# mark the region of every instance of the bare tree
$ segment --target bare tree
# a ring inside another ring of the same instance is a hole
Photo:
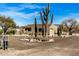
[[[70,35],[72,35],[73,27],[77,25],[77,20],[73,19],[75,18],[69,18],[71,19],[64,20],[62,23],[63,25],[67,27],[69,34]]]

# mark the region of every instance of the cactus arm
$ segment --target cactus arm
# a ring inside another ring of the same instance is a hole
[[[43,11],[42,11],[45,16],[46,14],[46,13],[43,7]]]
[[[40,13],[42,24],[45,24],[43,20],[43,16],[41,11]]]
[[[50,27],[52,23],[53,23],[54,15],[55,14],[52,14],[51,21],[49,25]]]
[[[48,4],[47,10],[48,8],[47,13],[48,15],[50,11],[50,4]]]

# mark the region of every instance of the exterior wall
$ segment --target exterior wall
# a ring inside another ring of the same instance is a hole
[[[54,33],[57,33],[57,28],[59,28],[55,25],[52,26],[53,28]]]
[[[55,25],[51,25],[50,27],[50,31],[48,32],[50,32],[50,36],[56,36],[57,34],[56,35],[57,31],[57,28],[59,28]]]
[[[16,34],[19,35],[20,33],[20,29],[16,29]]]
[[[35,28],[34,24],[30,25],[27,25],[26,29],[27,28],[31,28],[31,31],[22,29],[23,28],[17,28],[16,31],[17,29],[16,35],[21,35],[26,34],[33,35],[34,37],[35,32]],[[55,25],[51,25],[49,28],[49,36],[55,36],[56,34],[54,33],[57,33],[57,26]],[[42,26],[43,25],[39,24],[37,26],[37,34],[38,36],[42,36],[42,32],[43,31],[39,32],[39,27],[41,30]],[[22,30],[24,31],[21,31]]]
[[[57,26],[53,25],[52,27],[52,24],[49,28],[49,36],[54,36],[55,34],[56,32],[57,34]],[[34,35],[35,33],[35,26],[34,25],[30,25],[27,27],[31,27],[31,31],[29,31],[27,30],[26,32]],[[42,32],[39,32],[39,28],[42,28],[42,25],[37,25],[37,33],[38,35],[42,35]]]
[[[35,32],[35,26],[29,26],[27,27],[31,27],[31,31],[26,30],[27,33],[29,34],[33,34],[34,36]],[[41,35],[43,33],[39,32],[39,28],[41,28],[43,27],[39,25],[38,27],[37,25],[37,35]]]
[[[16,35],[26,34],[25,33],[25,29],[19,28],[17,29],[16,30]]]

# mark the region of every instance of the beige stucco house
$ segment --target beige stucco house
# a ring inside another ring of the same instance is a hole
[[[29,24],[31,25],[27,25],[25,28],[26,33],[32,35],[36,34],[35,33],[35,25],[33,24]],[[54,36],[57,32],[57,27],[59,27],[55,25],[51,25],[50,27],[49,25],[49,36]],[[37,27],[37,35],[43,36],[42,35],[42,24],[38,24]]]

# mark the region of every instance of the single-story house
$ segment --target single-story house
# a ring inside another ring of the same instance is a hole
[[[35,24],[31,24],[26,26],[25,25],[25,30],[27,34],[34,35],[35,33]],[[59,26],[55,25],[51,25],[50,27],[49,25],[49,36],[52,36],[56,34],[57,32],[57,27]],[[37,35],[42,35],[42,24],[37,24]]]

